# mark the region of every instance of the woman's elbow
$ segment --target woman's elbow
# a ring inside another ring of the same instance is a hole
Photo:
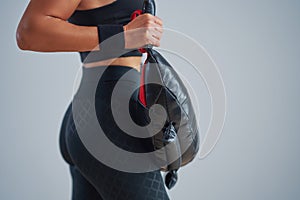
[[[16,33],[16,40],[18,47],[22,50],[34,50],[34,46],[35,42],[34,43],[36,33],[38,30],[38,25],[36,22],[28,20],[21,20],[17,28]]]
[[[21,22],[18,26],[18,27],[16,31],[16,36],[17,46],[22,50],[30,50],[30,43],[29,39],[30,37],[29,28],[27,27],[22,23]]]

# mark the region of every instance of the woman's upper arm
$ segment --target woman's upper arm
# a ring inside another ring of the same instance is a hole
[[[78,6],[81,1],[82,0],[31,0],[28,5],[26,9],[22,18],[27,18],[31,20],[38,19],[38,17],[47,16],[55,17],[63,20],[67,20]]]
[[[31,0],[28,5],[18,25],[17,31],[16,35],[18,43],[21,43],[32,33],[39,30],[42,27],[41,24],[46,23],[49,17],[54,18],[65,21],[70,17],[81,1],[82,0]]]
[[[31,0],[28,5],[18,25],[16,32],[16,37],[17,43],[20,49],[29,49],[28,44],[34,44],[33,40],[37,39],[36,34],[40,33],[45,27],[45,24],[48,24],[48,19],[54,19],[58,20],[65,21],[70,17],[81,1],[82,0]],[[52,24],[51,28],[55,28]]]

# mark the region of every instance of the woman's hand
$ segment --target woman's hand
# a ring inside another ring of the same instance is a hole
[[[127,49],[131,49],[140,48],[144,46],[149,44],[155,46],[160,46],[160,41],[163,31],[162,26],[163,24],[161,19],[156,16],[146,13],[140,15],[126,25],[124,26],[125,48]]]

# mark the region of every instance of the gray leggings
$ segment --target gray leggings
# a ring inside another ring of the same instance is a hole
[[[64,160],[68,163],[72,178],[72,200],[164,200],[169,200],[164,184],[163,179],[159,170],[141,173],[130,173],[117,170],[110,167],[102,163],[93,157],[85,147],[80,139],[74,123],[72,112],[72,101],[65,112],[60,131],[60,149]],[[127,81],[122,81],[122,86],[126,92],[129,87],[139,83],[140,72],[133,68],[122,66],[110,66],[105,70],[103,75],[104,79],[99,81],[96,94],[95,105],[85,104],[84,111],[89,110],[91,106],[95,106],[98,120],[105,133],[107,128],[107,137],[115,144],[128,151],[141,152],[148,152],[152,150],[151,140],[144,138],[135,138],[122,132],[114,122],[113,118],[110,112],[106,112],[111,100],[111,94],[115,84],[119,80],[121,76],[129,70],[133,70],[131,79]],[[97,80],[94,75],[105,68],[101,67],[91,68],[83,68],[83,74],[78,93],[82,91],[88,90],[90,81]],[[137,96],[133,95],[129,104],[133,105]],[[141,118],[137,117],[137,123],[143,124]],[[86,113],[83,112],[83,117],[86,117]]]

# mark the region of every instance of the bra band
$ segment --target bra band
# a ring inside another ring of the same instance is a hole
[[[95,62],[103,60],[115,58],[119,57],[138,56],[142,56],[142,54],[137,50],[122,50],[110,49],[112,50],[102,51],[95,51],[79,52],[80,54],[81,62],[84,63],[88,63]]]

